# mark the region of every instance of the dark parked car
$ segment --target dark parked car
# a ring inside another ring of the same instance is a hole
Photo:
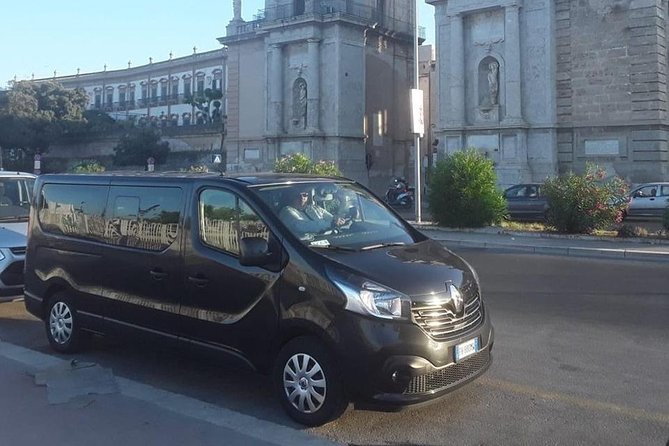
[[[121,334],[208,349],[237,357],[253,369],[273,375],[277,395],[288,414],[302,424],[318,425],[340,416],[350,400],[397,406],[432,400],[480,376],[490,366],[494,335],[489,313],[484,304],[477,275],[467,262],[413,228],[369,191],[351,180],[287,175],[225,176],[208,174],[108,175],[45,175],[38,178],[31,214],[26,262],[25,305],[30,312],[45,321],[46,335],[53,349],[65,353],[77,350],[85,332]]]
[[[505,190],[504,195],[507,205],[510,218],[521,220],[544,220],[548,209],[548,203],[542,192],[542,184],[536,183],[530,183],[526,184],[520,184],[512,186]]]

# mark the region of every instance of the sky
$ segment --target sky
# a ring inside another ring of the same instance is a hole
[[[3,19],[0,28],[0,88],[6,88],[15,75],[17,80],[52,77],[56,71],[57,76],[76,74],[78,67],[82,73],[102,71],[106,63],[108,70],[127,68],[129,60],[135,66],[147,64],[151,56],[154,61],[167,60],[171,51],[175,58],[192,54],[195,46],[200,53],[222,47],[215,38],[225,36],[225,28],[232,16],[232,0],[167,1],[161,2],[129,0],[115,0],[111,2],[92,0],[20,0],[2,2],[0,9]],[[419,25],[426,27],[427,44],[434,43],[434,7],[418,0],[419,4]],[[264,7],[264,0],[242,0],[242,18],[252,20],[255,13]]]

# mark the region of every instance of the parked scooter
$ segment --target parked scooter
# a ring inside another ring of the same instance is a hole
[[[385,197],[385,202],[392,206],[405,207],[411,207],[414,203],[414,188],[409,186],[405,178],[395,177],[386,192]]]

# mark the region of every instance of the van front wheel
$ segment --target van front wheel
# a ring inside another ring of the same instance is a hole
[[[81,335],[77,313],[72,302],[65,293],[60,292],[53,295],[49,302],[48,312],[45,322],[47,338],[52,348],[61,353],[73,353],[79,350]]]
[[[279,354],[275,365],[274,376],[276,390],[283,407],[291,418],[302,424],[310,426],[318,426],[338,418],[346,409],[348,402],[345,397],[342,380],[338,369],[329,350],[320,341],[312,337],[300,337],[292,340],[285,345]]]

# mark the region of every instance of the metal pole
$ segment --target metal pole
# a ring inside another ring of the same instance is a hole
[[[422,198],[421,175],[420,135],[416,133],[414,138],[415,154],[415,215],[417,223],[422,223],[422,213],[421,204]],[[414,65],[415,89],[419,89],[419,65],[418,42],[418,0],[415,1],[414,6]]]

